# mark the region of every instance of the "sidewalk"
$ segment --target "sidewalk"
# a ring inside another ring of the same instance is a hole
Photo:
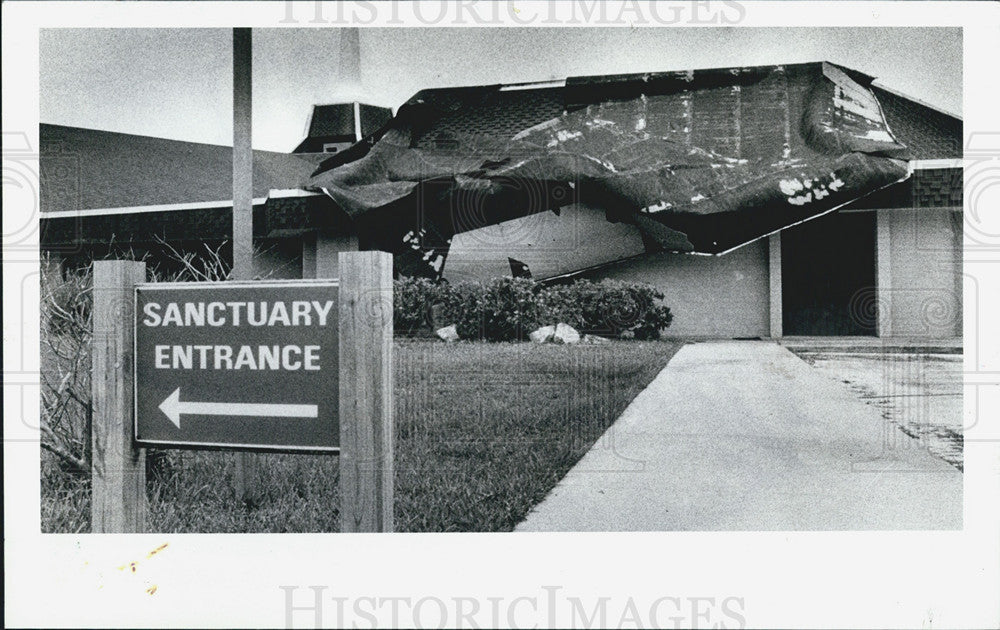
[[[520,531],[790,530],[960,529],[962,525],[962,473],[927,453],[919,444],[882,419],[876,409],[862,403],[843,385],[823,375],[776,343],[761,340],[693,343],[683,347],[662,372],[634,400],[619,419],[516,530]]]

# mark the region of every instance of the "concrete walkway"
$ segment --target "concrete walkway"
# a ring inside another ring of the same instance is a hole
[[[684,346],[645,391],[641,392],[611,428],[516,529],[524,531],[786,530],[962,529],[962,474],[934,456],[882,418],[877,410],[861,402],[841,383],[824,376],[780,345],[765,341],[701,342]]]

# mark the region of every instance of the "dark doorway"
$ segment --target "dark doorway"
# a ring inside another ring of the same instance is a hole
[[[826,336],[877,335],[876,266],[876,225],[874,212],[839,213],[835,212],[783,231],[781,235],[783,335],[811,335]]]

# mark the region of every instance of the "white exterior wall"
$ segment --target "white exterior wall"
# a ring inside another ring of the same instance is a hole
[[[674,317],[667,336],[690,337],[765,337],[781,335],[781,308],[780,248],[768,246],[778,238],[759,240],[720,257],[664,253],[643,255],[584,275],[588,278],[647,282],[662,291]],[[878,210],[877,269],[880,337],[912,337],[943,338],[961,336],[962,292],[961,215],[950,210],[921,208]],[[582,207],[565,209],[561,217],[548,213],[496,226],[494,230],[457,236],[445,267],[445,276],[452,281],[485,279],[510,275],[508,255],[529,264],[535,277],[548,277],[590,264],[597,264],[638,254],[644,249],[635,226],[608,223],[601,213]],[[325,277],[336,276],[336,251],[356,249],[356,242],[320,235],[319,239],[306,237],[294,256],[285,248],[265,254],[255,261],[255,273],[272,278]]]
[[[962,276],[961,213],[943,209],[917,208],[882,210],[878,212],[880,337],[916,337],[941,338],[962,336]]]
[[[604,278],[649,283],[665,294],[664,303],[671,308],[674,318],[666,334],[672,336],[717,337],[766,337],[771,335],[770,307],[771,291],[767,240],[763,239],[721,256],[705,256],[682,254],[649,254],[582,275],[596,281]],[[449,281],[480,280],[511,275],[508,256],[528,264],[534,278],[541,279],[643,254],[645,247],[637,228],[633,225],[607,222],[603,210],[574,204],[563,208],[560,215],[542,213],[457,235],[452,243],[443,274]]]
[[[598,280],[602,278],[643,282],[656,286],[665,295],[664,304],[671,308],[673,321],[665,336],[720,337],[770,337],[770,284],[768,244],[766,239],[761,239],[722,256],[706,256],[667,253],[651,254],[590,274],[591,279]]]
[[[674,318],[666,335],[706,337],[766,337],[770,335],[770,278],[767,240],[763,239],[722,256],[705,256],[667,253],[646,255],[582,275],[595,281],[604,278],[649,283],[665,294],[664,303],[671,308]],[[577,205],[563,207],[561,214],[543,213],[456,235],[444,267],[444,275],[449,281],[480,280],[511,275],[508,256],[526,263],[537,280],[643,254],[645,247],[638,230],[634,225],[607,222],[603,210]]]

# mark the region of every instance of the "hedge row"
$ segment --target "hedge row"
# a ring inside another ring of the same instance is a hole
[[[454,324],[461,339],[484,339],[490,341],[521,340],[540,326],[567,323],[583,333],[621,338],[657,339],[673,320],[670,309],[660,303],[664,296],[651,285],[604,280],[600,284],[582,279],[571,284],[547,286],[522,278],[498,278],[485,283],[435,283],[425,278],[397,280],[395,284],[394,326],[397,335],[413,336],[428,334],[435,328]]]

